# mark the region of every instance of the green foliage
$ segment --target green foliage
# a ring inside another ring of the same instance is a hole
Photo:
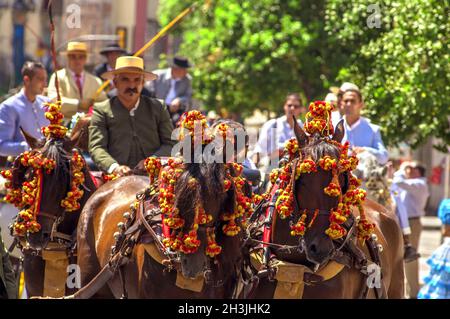
[[[329,86],[339,70],[335,65],[339,65],[343,55],[334,54],[327,43],[329,37],[323,27],[325,9],[322,1],[248,0],[219,0],[213,1],[208,11],[197,10],[177,27],[177,31],[183,31],[184,40],[181,50],[193,60],[196,66],[193,71],[195,80],[194,84],[197,97],[204,102],[207,107],[214,109],[224,107],[231,111],[238,111],[245,114],[251,112],[256,108],[281,112],[284,99],[287,93],[298,92],[308,100],[323,98]],[[161,6],[161,24],[165,25],[193,1],[162,1]],[[336,61],[330,63],[324,61]]]
[[[211,2],[207,11],[200,7],[180,24],[175,31],[183,34],[181,53],[190,57],[196,66],[193,70],[195,95],[210,109],[224,108],[247,115],[257,108],[279,112],[285,96],[288,92],[298,92],[308,101],[323,99],[330,86],[337,86],[343,81],[351,81],[363,88],[366,104],[366,115],[382,126],[384,139],[390,146],[404,140],[416,147],[430,136],[438,136],[446,145],[450,144],[450,135],[448,121],[450,110],[448,105],[449,85],[448,9],[444,1],[398,0],[379,1],[381,27],[370,28],[367,24],[377,18],[370,6],[373,0],[216,0]],[[163,0],[160,6],[160,24],[165,25],[184,9],[195,1]]]
[[[449,98],[450,92],[449,43],[450,25],[448,21],[449,8],[444,1],[436,0],[427,1],[415,0],[387,0],[380,2],[381,28],[368,28],[366,23],[373,11],[368,13],[367,7],[372,1],[357,1],[333,0],[328,3],[326,26],[328,32],[335,35],[343,46],[359,48],[353,52],[348,65],[342,67],[338,79],[354,81],[362,86],[367,106],[367,116],[383,127],[383,135],[390,145],[405,141],[413,147],[418,146],[431,136],[440,137],[440,149],[446,152],[444,146],[450,144],[449,118],[450,114]]]

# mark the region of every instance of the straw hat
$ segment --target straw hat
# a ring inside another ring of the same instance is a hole
[[[142,74],[145,76],[145,80],[148,81],[154,80],[158,78],[158,76],[151,72],[145,71],[144,66],[144,61],[141,57],[122,56],[117,59],[116,64],[115,70],[110,71],[105,73],[100,76],[107,80],[112,80],[115,75],[123,73],[129,73]]]
[[[80,42],[69,42],[67,46],[67,50],[60,53],[65,55],[72,54],[88,54],[88,49],[86,43]]]

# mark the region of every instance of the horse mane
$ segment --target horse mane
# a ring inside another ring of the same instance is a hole
[[[330,156],[336,159],[338,159],[340,155],[340,151],[339,147],[334,144],[329,142],[329,137],[323,137],[318,133],[316,133],[310,137],[308,143],[305,147],[301,149],[303,157],[310,157],[313,161],[318,162],[318,160],[326,156]]]
[[[205,204],[210,201],[217,201],[223,193],[223,183],[225,176],[225,165],[218,163],[187,163],[185,166],[185,170],[178,180],[175,188],[176,206],[179,210],[180,214],[186,221],[185,227],[190,227],[194,221],[196,204],[201,203],[205,208]],[[189,179],[194,178],[199,182],[199,187],[191,187],[189,184]]]
[[[40,151],[44,157],[56,161],[55,176],[65,178],[70,176],[70,169],[68,164],[71,158],[71,154],[64,149],[64,141],[56,139],[49,139]]]

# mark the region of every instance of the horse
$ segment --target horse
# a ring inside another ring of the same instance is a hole
[[[23,266],[25,277],[25,284],[28,297],[39,297],[48,293],[55,297],[59,297],[65,294],[73,293],[77,286],[71,287],[66,287],[67,264],[76,264],[76,251],[75,234],[81,210],[89,197],[97,189],[85,164],[81,168],[85,180],[81,186],[84,192],[79,200],[80,208],[70,212],[66,212],[66,208],[62,207],[61,203],[68,195],[72,188],[73,179],[72,155],[78,142],[77,135],[73,139],[65,138],[51,138],[39,141],[30,136],[26,132],[22,131],[31,150],[27,156],[50,160],[55,163],[54,170],[42,173],[41,189],[36,189],[41,196],[35,212],[36,222],[41,226],[37,232],[27,232],[22,235],[16,236],[19,241],[18,245],[23,254]],[[24,165],[23,155],[16,159],[11,170],[11,185],[13,189],[21,189],[24,183],[28,182],[35,177],[32,165]],[[52,278],[52,270],[58,272],[63,278]],[[46,280],[48,280],[48,291],[46,291]],[[61,259],[53,259],[62,257],[65,261],[61,263]]]
[[[194,211],[197,203],[201,202],[205,212],[211,215],[211,221],[198,227],[198,239],[202,242],[195,253],[178,253],[175,267],[169,267],[150,254],[145,246],[149,242],[146,230],[136,239],[128,263],[124,264],[102,288],[96,292],[93,298],[149,298],[153,299],[164,298],[186,299],[199,298],[231,298],[239,276],[239,266],[241,262],[241,250],[242,232],[231,237],[223,234],[222,229],[225,222],[218,217],[223,211],[233,211],[235,203],[233,188],[224,192],[223,185],[226,176],[225,165],[217,163],[186,163],[182,174],[175,187],[176,206],[185,222],[182,232],[187,233],[194,222]],[[88,285],[111,260],[111,247],[115,245],[117,225],[123,228],[124,217],[129,212],[136,200],[136,193],[148,187],[149,179],[141,176],[129,176],[120,178],[101,187],[88,201],[82,212],[77,234],[78,251],[82,287]],[[222,252],[214,258],[205,255],[208,231],[215,233],[218,243],[222,248]],[[155,194],[146,210],[155,212],[156,221],[153,225],[161,225],[160,208]],[[195,289],[183,289],[177,284],[180,280],[193,282],[204,281],[203,285]],[[189,182],[194,177],[198,182],[198,186],[193,188]],[[134,211],[134,216],[139,212]]]
[[[325,231],[330,228],[330,212],[338,206],[338,198],[326,195],[323,190],[334,180],[331,172],[319,168],[316,172],[301,175],[297,180],[293,179],[293,200],[295,204],[292,213],[294,222],[301,217],[301,212],[306,213],[304,223],[306,231],[300,238],[291,236],[292,229],[289,218],[283,219],[276,213],[272,215],[272,221],[262,214],[265,210],[258,210],[255,214],[271,225],[271,232],[265,241],[265,266],[269,265],[269,260],[281,261],[293,265],[302,267],[300,273],[302,284],[300,293],[293,298],[343,298],[348,299],[372,297],[385,298],[404,298],[403,247],[403,241],[400,228],[393,213],[369,199],[364,202],[363,207],[367,220],[375,225],[375,235],[370,238],[367,245],[377,238],[374,249],[369,249],[363,246],[361,241],[350,235],[357,225],[359,211],[354,208],[352,212],[355,218],[349,217],[344,226],[348,231],[348,236],[334,241]],[[316,163],[326,155],[334,159],[340,159],[340,144],[344,135],[343,121],[338,124],[331,140],[336,143],[329,143],[329,138],[316,133],[308,136],[295,120],[295,135],[303,158],[309,158]],[[271,268],[264,270],[259,272],[261,278],[252,295],[253,298],[274,298],[278,282]],[[368,257],[369,253],[375,262],[378,257],[371,254],[377,249],[382,251],[378,261],[381,266],[381,273],[374,268],[372,275],[369,271]],[[343,195],[349,187],[349,172],[339,173],[338,182]],[[270,207],[270,203],[275,203],[279,193],[274,193],[262,207]],[[369,280],[377,276],[375,287],[381,288],[381,292],[377,290],[370,290]],[[285,294],[283,298],[289,298]]]
[[[370,199],[391,210],[393,205],[390,192],[390,183],[387,176],[388,170],[386,165],[380,165],[374,155],[366,151],[357,155],[359,162],[357,167],[354,171],[355,176],[362,181],[362,187],[367,191],[367,195]]]

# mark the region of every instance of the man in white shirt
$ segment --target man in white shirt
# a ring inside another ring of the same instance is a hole
[[[422,228],[420,218],[425,215],[425,208],[429,194],[429,190],[425,176],[425,168],[416,162],[404,162],[399,170],[394,174],[393,183],[397,193],[395,199],[400,220],[405,219],[403,215],[407,214],[409,227],[402,225],[405,241],[410,243],[417,251],[419,244]],[[409,288],[409,293],[410,297],[415,298],[419,290],[419,265],[417,259],[405,264],[405,272]]]
[[[344,92],[343,91],[341,106],[344,109],[345,135],[341,143],[349,142],[352,149],[356,154],[367,151],[371,153],[376,157],[379,164],[383,165],[387,163],[389,156],[382,140],[380,128],[379,126],[374,124],[368,119],[360,115],[364,106],[364,102],[361,93],[357,87],[348,86]],[[339,123],[333,122],[334,127]]]
[[[286,98],[284,105],[284,109],[285,115],[279,118],[270,120],[264,124],[260,131],[259,139],[252,153],[252,158],[255,163],[260,163],[263,168],[266,172],[270,172],[273,168],[278,167],[279,158],[285,147],[286,142],[295,137],[294,128],[294,115],[297,119],[305,109],[301,102],[300,98],[298,94],[289,94]],[[298,120],[299,125],[303,126],[302,120]]]

